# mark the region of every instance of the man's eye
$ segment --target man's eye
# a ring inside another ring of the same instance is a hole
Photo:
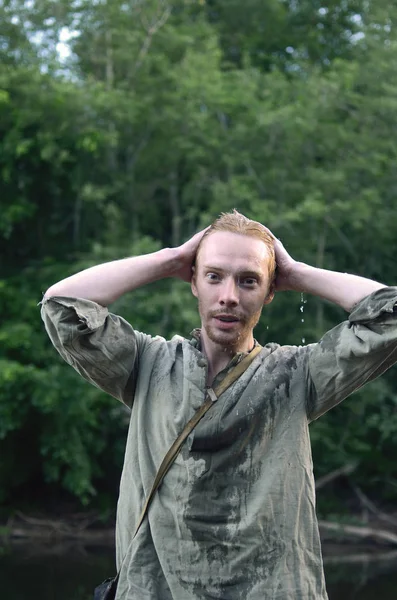
[[[251,277],[247,277],[240,280],[240,284],[247,286],[252,287],[257,283],[257,280],[256,279]]]
[[[207,273],[207,279],[212,282],[217,281],[219,280],[219,276],[215,273]]]

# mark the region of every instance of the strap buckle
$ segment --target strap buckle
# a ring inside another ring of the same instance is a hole
[[[213,389],[210,387],[211,388],[207,388],[207,393],[210,398],[213,401],[211,402],[216,402],[218,398]]]

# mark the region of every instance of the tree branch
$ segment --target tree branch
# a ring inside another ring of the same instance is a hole
[[[169,17],[171,13],[171,8],[169,5],[167,5],[161,15],[160,10],[158,10],[154,20],[151,24],[149,22],[145,24],[143,22],[143,18],[141,17],[142,24],[146,30],[147,35],[144,41],[138,54],[137,60],[134,67],[133,74],[135,74],[141,66],[144,58],[148,52],[154,35],[165,24]]]
[[[325,565],[332,564],[341,564],[362,562],[395,560],[397,557],[397,550],[389,550],[389,551],[380,553],[370,552],[365,552],[353,554],[341,554],[329,556],[325,555],[323,558],[323,562]]]
[[[363,538],[372,538],[395,545],[397,545],[397,535],[384,530],[376,529],[365,527],[341,524],[342,523],[329,522],[320,520],[318,523],[320,528],[337,533]]]
[[[397,527],[397,519],[394,518],[386,514],[379,510],[376,506],[362,491],[359,487],[352,483],[351,484],[352,488],[356,494],[363,506],[376,515],[379,519],[389,523]]]
[[[343,475],[348,475],[352,473],[356,469],[358,465],[358,461],[352,461],[316,480],[315,485],[315,489],[317,490],[324,486],[335,479]]]

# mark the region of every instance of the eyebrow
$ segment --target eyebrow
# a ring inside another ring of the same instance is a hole
[[[258,271],[250,269],[244,269],[236,273],[240,276],[260,278],[264,275],[263,274],[262,272],[258,270]],[[225,272],[225,269],[219,266],[211,265],[205,265],[203,266],[204,270],[210,270],[222,272]]]

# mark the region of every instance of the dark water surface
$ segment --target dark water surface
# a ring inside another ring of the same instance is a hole
[[[114,549],[109,546],[95,549],[82,546],[49,544],[45,546],[31,542],[27,544],[16,544],[0,547],[0,600],[92,600],[92,591],[96,584],[105,578],[114,574]],[[353,562],[349,561],[360,552],[348,547],[341,550],[345,557],[342,562],[335,564],[341,557],[333,549],[329,554],[325,548],[324,556],[327,585],[330,600],[397,600],[397,552],[380,555],[370,560],[366,559]]]

